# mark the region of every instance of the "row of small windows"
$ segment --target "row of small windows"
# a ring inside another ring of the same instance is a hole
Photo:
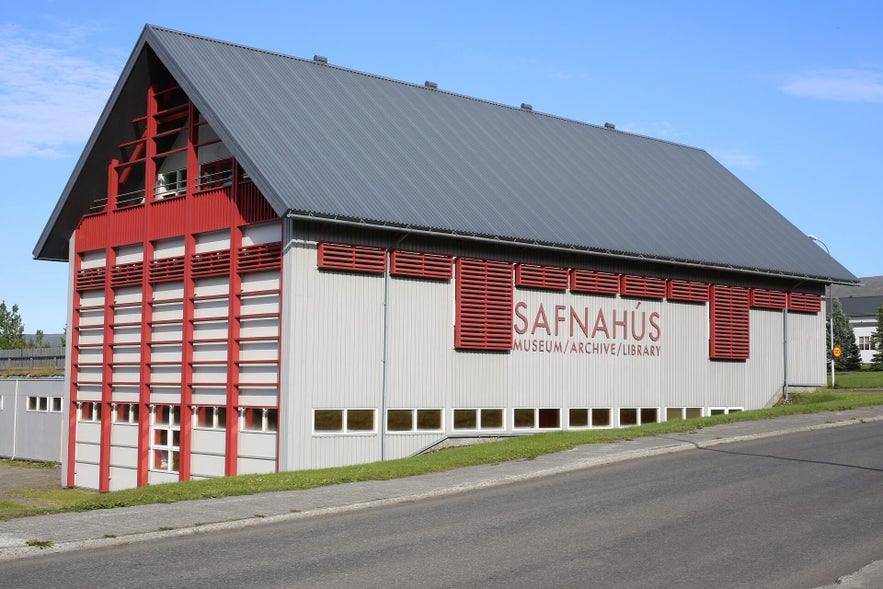
[[[512,430],[526,430],[600,428],[636,426],[660,421],[660,409],[655,407],[624,407],[616,410],[609,408],[571,408],[566,410],[567,424],[562,426],[562,410],[558,408],[517,408],[512,410]],[[315,409],[313,415],[313,431],[319,434],[342,433],[372,433],[376,431],[376,409],[353,408],[349,409]],[[388,409],[386,428],[388,432],[440,432],[444,430],[443,409]],[[452,431],[504,430],[505,426],[505,410],[501,408],[460,408],[452,410]],[[671,421],[703,417],[703,409],[699,407],[667,407],[664,411],[664,421]],[[707,415],[725,414],[741,411],[738,407],[709,408]]]
[[[34,412],[53,412],[58,413],[62,412],[63,397],[33,396],[29,396],[27,399],[27,411]]]
[[[238,418],[240,431],[275,432],[278,428],[278,411],[274,408],[240,408]],[[193,414],[192,427],[196,428],[226,430],[227,411],[225,407],[198,406],[192,408]],[[157,405],[151,407],[151,423],[155,426],[180,426],[180,406]],[[139,420],[138,404],[115,403],[111,405],[113,423],[128,424],[137,424]],[[101,422],[102,402],[78,402],[78,420],[84,422]],[[59,412],[61,398],[59,397]]]

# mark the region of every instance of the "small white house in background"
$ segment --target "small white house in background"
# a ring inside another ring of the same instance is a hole
[[[147,25],[34,251],[36,258],[70,263],[69,326],[63,483],[105,491],[179,480],[346,465],[411,456],[450,438],[522,435],[541,431],[620,427],[769,406],[790,386],[819,386],[825,382],[825,321],[820,296],[830,283],[855,283],[856,278],[704,151],[535,111],[530,105],[509,106],[448,92],[433,83],[411,84],[331,65],[326,58],[301,59]]]
[[[854,331],[861,356],[862,363],[867,364],[871,362],[874,352],[871,346],[871,337],[877,328],[877,318],[878,312],[883,302],[883,276],[860,277],[860,284],[854,286],[838,285],[833,286],[833,296],[840,300],[844,313],[848,316]]]
[[[10,458],[34,461],[61,462],[64,435],[67,430],[64,422],[65,382],[64,377],[48,378],[0,378],[0,458]]]

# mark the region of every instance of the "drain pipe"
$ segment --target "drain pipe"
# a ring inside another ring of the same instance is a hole
[[[386,271],[384,275],[384,308],[383,331],[383,344],[382,361],[383,365],[382,378],[382,390],[380,422],[381,448],[381,460],[386,462],[388,453],[387,446],[387,436],[386,413],[388,401],[389,375],[389,331],[390,309],[390,286],[391,264],[391,251],[397,247],[410,235],[410,231],[403,234],[401,238],[390,248],[386,252]]]
[[[17,421],[18,413],[17,408],[18,404],[19,388],[20,380],[16,378],[15,383],[13,399],[13,430],[12,453],[11,459],[14,460],[16,457],[17,425]]]
[[[788,314],[787,305],[783,310],[783,370],[784,376],[783,389],[784,399],[786,403],[789,399],[788,380]]]

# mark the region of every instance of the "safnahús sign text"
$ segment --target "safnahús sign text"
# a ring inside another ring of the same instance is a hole
[[[642,310],[640,301],[636,302],[634,309],[612,309],[585,307],[561,304],[546,305],[539,303],[532,305],[519,300],[514,306],[514,350],[518,351],[542,353],[624,356],[659,357],[661,353],[662,322],[660,312]]]

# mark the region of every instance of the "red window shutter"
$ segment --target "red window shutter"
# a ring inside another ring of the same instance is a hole
[[[325,269],[370,273],[384,273],[386,269],[386,249],[379,247],[324,242],[320,242],[318,248],[318,268]]]
[[[174,257],[164,258],[153,260],[150,265],[149,278],[151,283],[167,282],[183,280],[185,261],[184,256],[178,256]]]
[[[77,272],[76,281],[76,290],[80,291],[87,290],[103,289],[105,280],[106,272],[105,267],[96,267],[94,268],[82,269]]]
[[[513,341],[513,295],[512,264],[505,261],[459,258],[457,263],[455,347],[462,349],[497,350],[511,350]]]
[[[250,272],[277,269],[281,267],[281,242],[275,242],[273,243],[265,243],[246,246],[239,249],[239,255],[238,266],[239,272]]]
[[[112,266],[111,271],[111,286],[118,287],[140,285],[142,282],[144,266],[142,261]]]
[[[821,309],[821,297],[815,294],[800,292],[788,292],[788,307],[789,311],[812,313],[818,313]]]
[[[230,271],[230,250],[219,250],[221,251],[206,252],[193,254],[191,261],[191,274],[193,278],[229,275]]]
[[[750,326],[749,291],[745,288],[722,285],[712,285],[710,303],[710,324],[711,328],[710,355],[711,359],[721,359],[744,360],[749,358],[750,346]]]
[[[562,267],[525,264],[516,265],[515,282],[516,286],[555,290],[567,290],[569,281],[569,273],[568,269]]]
[[[619,274],[591,270],[579,269],[572,269],[570,279],[570,287],[572,291],[614,295],[619,293],[620,285]]]
[[[709,298],[709,285],[703,282],[680,280],[673,279],[668,281],[668,287],[667,298],[671,300],[698,302],[706,302]]]
[[[666,292],[666,279],[635,275],[622,275],[620,291],[623,296],[657,299],[661,299],[665,298]]]
[[[750,306],[754,308],[777,309],[785,309],[787,302],[787,293],[782,291],[766,289],[759,289],[755,288],[750,290]]]
[[[453,272],[453,261],[451,256],[411,251],[395,250],[391,254],[391,274],[395,275],[442,280],[451,280]]]

